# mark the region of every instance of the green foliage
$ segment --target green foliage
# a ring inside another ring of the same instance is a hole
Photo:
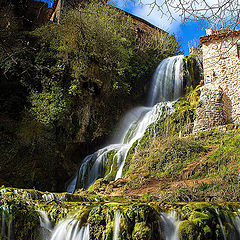
[[[188,87],[196,88],[200,83],[201,85],[202,71],[203,71],[202,68],[200,61],[196,55],[194,54],[188,54],[190,55],[186,55],[185,58],[187,62],[188,78]]]
[[[69,65],[73,79],[69,88],[72,95],[77,94],[76,90],[80,80],[84,77],[90,77],[93,82],[94,74],[95,73],[87,72],[92,63],[97,63],[101,70],[111,74],[113,78],[112,81],[116,86],[116,76],[121,76],[128,64],[127,59],[133,54],[130,47],[134,40],[133,32],[129,26],[130,22],[128,19],[124,20],[121,16],[119,12],[111,8],[111,6],[110,6],[100,2],[96,3],[90,3],[85,9],[79,8],[68,12],[62,21],[61,25],[55,24],[38,29],[34,34],[42,38],[42,42],[50,44],[51,48],[57,53],[57,57],[61,60],[63,65]],[[119,81],[117,85],[122,84]]]
[[[34,31],[33,36],[41,40],[41,45],[42,49],[37,54],[35,60],[41,69],[48,69],[47,79],[51,75],[51,81],[57,81],[60,91],[64,90],[64,96],[68,98],[68,95],[81,97],[83,102],[88,95],[96,94],[105,85],[107,80],[107,87],[114,92],[122,92],[126,94],[132,93],[133,89],[137,87],[136,78],[139,82],[144,81],[151,76],[153,70],[162,59],[168,56],[173,55],[179,52],[179,46],[174,36],[170,36],[166,33],[160,32],[155,34],[149,33],[145,33],[146,37],[144,39],[137,39],[131,19],[122,15],[122,13],[112,7],[101,2],[94,2],[83,8],[72,10],[66,14],[60,24],[50,24]],[[45,83],[41,80],[42,91],[46,88]],[[60,74],[60,80],[56,73]],[[36,94],[41,95],[40,90]],[[64,77],[67,73],[68,79]],[[62,112],[57,110],[55,112]]]
[[[67,151],[72,143],[82,143],[87,146],[81,149],[82,156],[90,145],[100,144],[100,141],[110,134],[115,124],[126,110],[134,105],[143,101],[144,92],[155,68],[163,58],[179,53],[179,47],[175,37],[163,32],[155,33],[145,32],[143,37],[136,36],[136,27],[131,19],[109,5],[99,2],[91,3],[84,8],[77,8],[66,13],[61,20],[60,24],[50,23],[32,32],[28,31],[34,28],[34,23],[28,24],[28,18],[25,7],[28,0],[6,2],[8,8],[11,4],[9,14],[5,14],[5,7],[0,11],[4,17],[0,19],[0,28],[1,32],[0,41],[0,86],[4,91],[0,92],[1,110],[0,152],[2,157],[0,161],[0,182],[10,185],[44,188],[49,189],[62,185],[73,172],[76,166],[66,169],[71,163],[62,163],[72,154]],[[116,172],[116,161],[110,158],[109,165],[114,162],[111,180]],[[106,166],[107,172],[111,170]]]
[[[31,93],[31,100],[32,106],[30,111],[35,118],[37,120],[41,123],[48,125],[57,121],[59,121],[64,118],[63,117],[64,113],[66,113],[67,109],[67,102],[64,98],[64,96],[61,89],[58,87],[53,86],[48,90],[44,90],[40,93],[36,91]]]

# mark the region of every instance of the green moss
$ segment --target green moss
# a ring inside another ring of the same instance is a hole
[[[4,240],[7,236],[11,234],[12,238],[17,232],[17,239],[22,240],[26,239],[33,240],[37,240],[40,238],[38,232],[40,223],[39,220],[39,216],[34,207],[30,205],[25,201],[21,199],[17,198],[10,198],[6,197],[2,199],[0,197],[0,215],[5,217],[4,221],[2,218],[2,224],[6,225],[5,226],[5,232],[2,232],[2,236]]]
[[[106,156],[107,160],[106,162],[105,160],[104,166],[105,170],[104,171],[104,178],[105,178],[110,181],[115,179],[116,174],[118,169],[118,160],[116,155],[117,151],[113,150],[109,152],[108,151],[107,158]]]
[[[112,239],[115,211],[121,211],[121,221],[120,225],[121,233],[121,239],[160,239],[159,221],[161,212],[175,211],[181,222],[179,228],[179,239],[192,239],[201,240],[210,239],[214,240],[219,239],[224,239],[219,222],[221,220],[227,239],[234,239],[238,233],[231,219],[234,219],[238,214],[240,207],[240,203],[211,203],[203,202],[181,203],[153,202],[144,203],[137,199],[126,200],[123,196],[114,199],[106,196],[106,200],[111,202],[95,202],[90,192],[86,191],[91,201],[68,201],[65,197],[60,200],[47,201],[41,200],[42,193],[34,190],[22,190],[1,188],[0,203],[0,216],[2,216],[3,210],[6,215],[6,227],[12,221],[14,224],[14,230],[18,235],[20,240],[28,239],[33,240],[39,240],[39,217],[38,210],[44,210],[47,214],[52,222],[57,223],[61,220],[67,217],[71,217],[79,221],[81,225],[91,224],[91,236],[95,239]],[[53,195],[60,197],[64,195],[54,193]],[[27,196],[26,192],[31,193]]]
[[[224,204],[198,203],[191,203],[185,205],[181,210],[181,218],[183,218],[184,225],[182,226],[181,233],[184,239],[185,234],[192,229],[192,231],[196,230],[197,234],[196,239],[223,239],[223,233],[221,229],[220,222],[222,223],[225,234],[228,239],[232,239],[231,236],[238,233],[234,228],[230,219],[235,219],[234,211],[228,209],[235,209],[235,204],[229,204],[232,206],[229,208]],[[180,229],[179,232],[180,235]]]
[[[209,237],[207,238],[210,239],[212,235],[212,231],[210,227],[208,226],[204,226],[203,231],[204,231],[204,235]]]
[[[186,55],[185,58],[187,62],[188,78],[189,78],[188,87],[192,86],[192,88],[194,88],[198,85],[200,84],[200,83],[202,72],[199,61],[197,59],[198,57],[194,54],[188,54],[190,55]]]
[[[135,149],[138,143],[138,141],[134,142],[132,146],[129,150],[126,157],[123,169],[123,176],[125,176],[129,169],[133,155],[134,155]]]
[[[178,232],[179,236],[179,240],[185,240],[187,239],[192,240],[196,240],[200,239],[198,237],[199,235],[198,230],[195,224],[188,220],[183,220],[185,221],[180,222]]]
[[[151,166],[152,159],[159,158],[157,151],[153,156],[151,153],[152,148],[151,143],[157,140],[166,146],[167,144],[171,145],[171,138],[178,138],[180,134],[182,136],[190,133],[191,129],[190,124],[194,121],[195,117],[195,110],[197,105],[198,99],[198,88],[192,90],[177,102],[175,103],[174,108],[174,113],[168,114],[167,110],[163,108],[163,113],[157,122],[150,125],[145,132],[143,137],[139,140],[135,142],[129,151],[125,161],[125,164],[123,170],[123,176],[130,176],[136,169],[140,169],[144,176],[150,173],[145,169],[139,168],[139,166],[143,166],[145,164],[150,164]],[[204,151],[202,147],[195,144],[195,146],[199,148],[199,150],[195,149],[197,153],[202,150]],[[139,164],[135,159],[140,157],[144,157]],[[181,151],[189,151],[182,148],[175,151],[181,154]],[[158,170],[154,169],[154,175],[160,175],[157,174]],[[191,156],[192,160],[196,158],[196,156]],[[140,154],[144,151],[144,155]],[[169,163],[169,160],[165,161]],[[184,162],[187,164],[189,162]],[[173,171],[171,169],[169,172]],[[194,146],[194,143],[192,145]]]
[[[134,229],[132,235],[132,239],[137,240],[150,240],[151,238],[151,229],[147,226],[145,222],[137,222],[134,227]]]

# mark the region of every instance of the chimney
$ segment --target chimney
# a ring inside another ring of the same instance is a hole
[[[213,34],[213,32],[212,28],[207,28],[209,29],[205,29],[207,37],[209,35],[211,35]]]

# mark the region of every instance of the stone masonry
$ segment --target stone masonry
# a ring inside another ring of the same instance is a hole
[[[201,92],[198,105],[196,111],[197,117],[194,123],[193,133],[194,132],[201,131],[216,126],[225,124],[231,122],[230,116],[231,114],[231,105],[229,100],[225,94],[222,88],[216,83],[208,83],[201,87],[200,90]]]
[[[221,29],[217,31],[213,31],[210,29],[206,29],[207,35],[200,38],[203,56],[204,80],[205,85],[201,89],[200,101],[204,106],[197,108],[197,117],[194,123],[194,131],[203,130],[213,126],[231,123],[240,124],[240,78],[239,80],[240,72],[240,30],[232,31],[229,29]],[[213,111],[217,111],[214,114]]]

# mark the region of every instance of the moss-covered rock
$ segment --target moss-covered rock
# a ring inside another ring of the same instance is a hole
[[[193,90],[198,84],[199,86],[201,79],[202,81],[203,75],[203,69],[201,60],[198,55],[192,54],[188,54],[190,55],[186,55],[185,58],[187,62],[188,78],[189,82],[188,83],[188,87],[192,86]]]
[[[39,219],[39,215],[34,207],[28,204],[24,200],[17,198],[0,198],[0,217],[2,224],[0,230],[2,239],[10,239],[15,238],[21,240],[25,239],[34,240],[40,240],[39,231],[40,223]]]
[[[186,220],[184,221],[182,221],[179,226],[179,240],[187,240],[185,239],[194,240],[201,240],[197,237],[199,237],[197,226],[190,221]]]
[[[132,239],[135,240],[150,240],[151,238],[152,233],[151,229],[147,226],[145,222],[137,222],[134,227],[134,229],[132,235]]]
[[[224,238],[224,236],[228,239],[237,239],[240,237],[235,220],[239,215],[240,203],[224,203],[218,204],[202,202],[182,203],[178,203],[144,202],[138,198],[129,200],[123,197],[114,198],[105,196],[105,199],[96,200],[97,195],[92,192],[86,191],[88,198],[80,198],[85,193],[77,194],[72,194],[72,198],[63,197],[63,194],[51,193],[47,193],[51,198],[42,197],[45,193],[34,190],[0,188],[0,216],[2,223],[0,227],[2,239],[9,235],[14,236],[16,240],[30,239],[31,240],[40,240],[39,228],[40,226],[40,210],[45,212],[53,226],[65,219],[72,219],[78,222],[80,226],[90,226],[90,235],[92,239],[112,239],[115,225],[116,213],[120,213],[120,230],[121,240],[141,239],[164,240],[165,229],[175,224],[175,229],[177,226],[177,220],[162,221],[162,212],[166,212],[174,211],[176,216],[180,222],[178,233],[180,240],[187,239],[201,240],[210,239],[215,240]]]

